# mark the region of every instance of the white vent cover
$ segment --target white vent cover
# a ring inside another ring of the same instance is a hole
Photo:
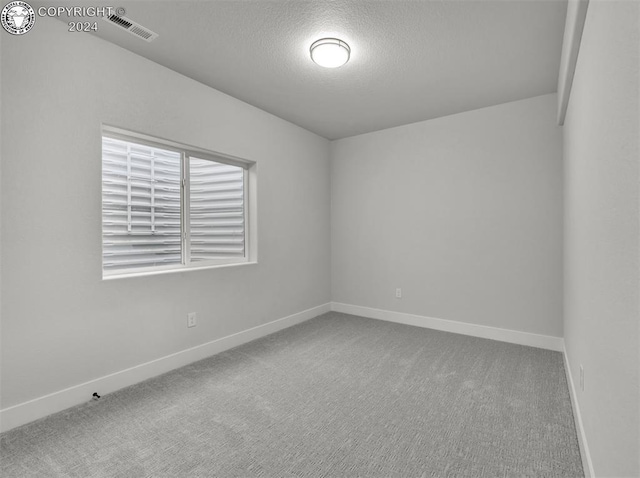
[[[116,25],[126,30],[131,34],[136,36],[148,42],[152,41],[158,37],[158,34],[148,29],[128,18],[123,16],[112,14],[107,17],[103,17],[107,21]]]

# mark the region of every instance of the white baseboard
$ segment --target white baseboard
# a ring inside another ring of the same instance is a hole
[[[330,310],[354,315],[443,331],[517,344],[552,350],[560,352],[564,351],[563,338],[487,326],[410,314],[377,309],[354,305],[332,302]]]
[[[565,370],[573,409],[574,417],[583,466],[585,478],[595,478],[595,475],[584,428],[581,415],[576,392],[568,359],[565,348],[563,353]]]
[[[87,401],[96,390],[101,394],[107,394],[205,358],[222,352],[305,321],[330,311],[330,302],[241,332],[240,332],[114,373],[10,407],[0,410],[0,433]]]

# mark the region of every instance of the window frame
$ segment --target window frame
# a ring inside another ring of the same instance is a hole
[[[180,153],[180,188],[181,264],[175,264],[141,267],[135,267],[112,271],[105,271],[104,264],[103,194],[102,149],[101,145],[101,167],[100,171],[101,197],[101,267],[103,280],[127,277],[146,276],[174,272],[182,272],[257,263],[256,233],[257,225],[255,218],[256,162],[223,153],[216,152],[107,125],[102,125],[101,134],[101,144],[104,137]],[[191,240],[190,219],[190,158],[210,161],[243,168],[243,203],[244,225],[244,254],[243,258],[212,259],[193,262],[190,255]]]

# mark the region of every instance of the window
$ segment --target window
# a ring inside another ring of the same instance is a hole
[[[131,136],[109,129],[102,132],[102,256],[104,277],[172,270],[179,270],[245,262],[249,262],[248,205],[248,187],[250,163],[242,160],[137,135]]]

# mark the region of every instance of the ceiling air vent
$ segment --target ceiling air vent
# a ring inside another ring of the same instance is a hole
[[[159,36],[158,34],[150,30],[135,22],[130,19],[125,17],[113,14],[105,18],[106,20],[111,22],[120,27],[124,29],[130,33],[148,42],[152,41]]]

